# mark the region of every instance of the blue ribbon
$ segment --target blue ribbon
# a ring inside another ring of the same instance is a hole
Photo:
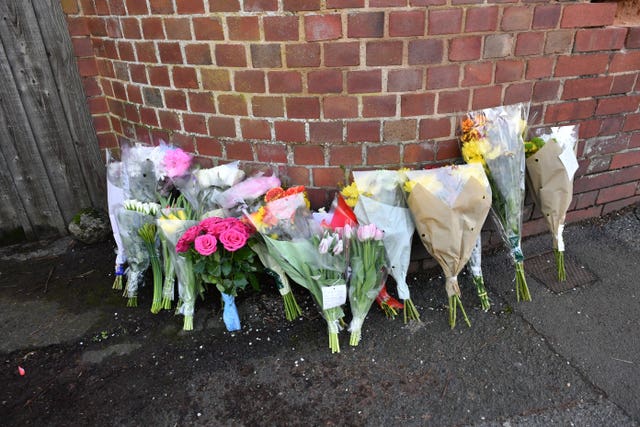
[[[228,331],[237,331],[241,329],[240,321],[236,305],[235,304],[235,298],[234,296],[222,293],[223,305],[223,320],[225,324]]]
[[[124,266],[123,264],[116,264],[115,269],[115,274],[116,276],[120,276],[124,275],[125,271]]]

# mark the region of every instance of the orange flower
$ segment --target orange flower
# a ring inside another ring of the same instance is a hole
[[[274,187],[267,191],[264,198],[265,202],[270,202],[274,200],[276,200],[284,196],[285,195],[285,191],[280,187]]]
[[[287,196],[299,193],[306,191],[306,190],[305,186],[301,185],[297,185],[299,186],[294,186],[289,188],[284,192],[284,196]]]

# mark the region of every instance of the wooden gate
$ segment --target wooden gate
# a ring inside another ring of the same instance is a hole
[[[103,207],[105,203],[105,172],[73,53],[71,41],[59,0],[0,0],[0,244],[25,239],[34,239],[66,234],[68,223],[79,210],[86,207]]]

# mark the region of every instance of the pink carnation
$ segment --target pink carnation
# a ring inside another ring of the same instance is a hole
[[[241,249],[246,243],[248,236],[244,228],[235,227],[231,227],[220,234],[219,238],[225,249],[231,252]]]
[[[177,149],[168,150],[163,158],[163,162],[167,176],[171,178],[184,175],[190,167],[191,157],[185,152],[181,149],[177,148]]]
[[[195,250],[200,254],[204,256],[210,255],[217,250],[217,241],[216,237],[210,234],[205,234],[197,237],[194,242]]]

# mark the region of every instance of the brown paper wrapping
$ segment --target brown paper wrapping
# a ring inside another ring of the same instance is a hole
[[[420,184],[416,184],[408,199],[408,204],[413,216],[420,238],[426,249],[440,264],[447,279],[456,277],[468,261],[482,227],[488,214],[491,204],[491,197],[490,188],[483,185],[474,178],[470,178],[464,186],[462,191],[452,206],[449,206]],[[447,293],[460,294],[459,287],[453,285],[447,288]]]
[[[565,222],[566,213],[572,199],[573,191],[573,181],[569,178],[564,165],[559,157],[562,152],[562,147],[556,142],[551,140],[526,160],[527,176],[528,183],[535,201],[541,212],[544,216],[552,232],[554,248],[558,248],[558,239],[561,227]]]

